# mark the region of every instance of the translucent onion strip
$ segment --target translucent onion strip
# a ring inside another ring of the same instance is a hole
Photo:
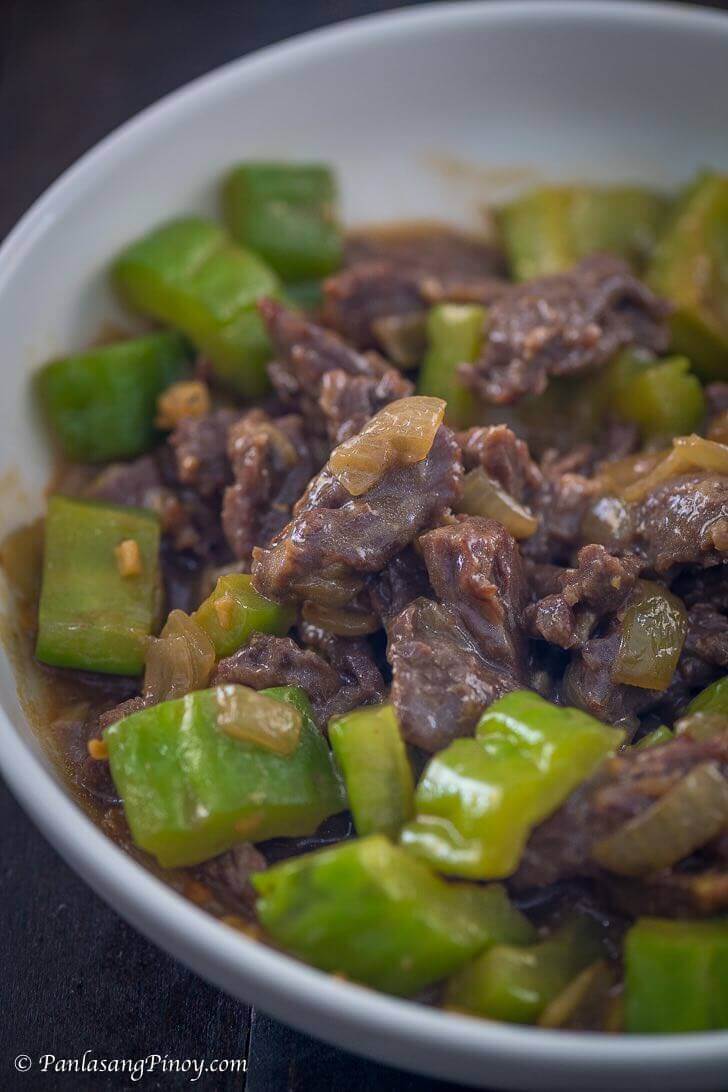
[[[695,768],[646,811],[630,820],[609,836],[596,844],[592,850],[592,857],[605,868],[620,875],[639,876],[670,867],[716,837],[728,824],[728,782],[715,763],[705,763]]]
[[[538,530],[538,521],[527,508],[517,501],[495,481],[488,476],[482,467],[477,467],[465,475],[463,482],[463,496],[457,507],[457,511],[472,515],[487,517],[497,520],[517,539],[526,539]]]
[[[728,474],[728,445],[693,434],[675,439],[671,450],[644,476],[635,481],[624,489],[623,496],[628,502],[640,502],[666,480],[693,470],[708,470],[723,474]]]
[[[158,638],[150,638],[147,644],[143,696],[152,704],[180,697],[195,690],[203,689],[207,686],[215,664],[215,650],[211,640],[192,618],[180,610],[172,610]]]
[[[329,461],[330,470],[352,496],[358,496],[368,491],[390,470],[397,466],[406,466],[423,460],[429,452],[444,415],[446,404],[444,400],[426,396],[414,396],[395,401],[386,406],[367,422],[361,432],[342,443],[333,452]]]
[[[373,612],[342,607],[333,607],[308,601],[303,603],[302,616],[305,621],[338,636],[352,637],[368,635],[378,631],[381,627],[381,621]]]
[[[687,612],[682,601],[660,584],[648,581],[641,581],[624,615],[621,640],[612,675],[613,681],[648,689],[665,690],[670,684],[685,641],[687,630]]]
[[[218,709],[217,724],[219,729],[240,742],[254,744],[283,757],[291,756],[298,748],[302,723],[301,713],[291,703],[279,701],[245,686],[230,684],[218,686],[215,691]]]

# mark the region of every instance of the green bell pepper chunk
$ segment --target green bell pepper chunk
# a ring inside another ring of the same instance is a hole
[[[417,389],[419,394],[443,398],[447,401],[446,420],[454,426],[465,426],[472,421],[475,411],[475,401],[471,392],[462,384],[457,374],[457,366],[462,363],[476,361],[483,341],[486,312],[480,305],[472,305],[444,303],[431,308],[427,320],[428,348],[419,375]]]
[[[357,833],[361,836],[378,833],[396,837],[404,823],[412,816],[414,808],[414,788],[412,771],[394,710],[390,703],[362,708],[333,719],[328,726],[329,740],[344,777],[349,803]]]
[[[728,716],[728,674],[717,680],[704,689],[691,700],[686,710],[686,714],[703,713],[718,714]]]
[[[214,589],[193,615],[194,620],[206,633],[214,645],[217,659],[229,656],[247,643],[254,631],[283,637],[294,623],[296,615],[295,608],[275,603],[261,595],[252,587],[252,577],[248,574],[230,573],[219,577]]]
[[[633,747],[636,750],[644,750],[668,742],[674,738],[673,733],[666,725],[659,725],[658,727],[649,732],[638,741]]]
[[[625,944],[625,964],[626,1030],[639,1033],[671,1033],[728,1029],[728,919],[689,921],[642,918],[628,931]]]
[[[342,974],[359,982],[390,993],[408,995],[452,973],[485,947],[499,942],[528,943],[535,933],[531,925],[511,904],[501,886],[454,885],[445,882],[382,835],[373,835],[287,861],[252,878],[259,895],[257,911],[260,922],[277,944],[320,969]]]
[[[657,247],[649,270],[648,281],[654,290],[670,299],[677,306],[671,321],[672,346],[675,352],[686,355],[702,379],[726,378],[728,374],[728,176],[706,173],[689,188],[680,201]]]
[[[621,385],[615,393],[613,408],[617,415],[625,420],[634,422],[639,428],[643,441],[657,441],[691,433],[699,428],[705,416],[706,406],[702,385],[696,376],[690,373],[690,363],[685,357],[673,357],[653,364],[642,369]]]
[[[288,284],[285,288],[285,297],[292,305],[306,311],[314,311],[323,303],[323,285],[321,280],[306,280]]]
[[[261,841],[272,837],[310,835],[324,819],[345,808],[345,796],[325,740],[312,720],[310,704],[303,691],[295,687],[277,687],[262,692],[277,700],[291,702],[303,715],[299,747],[290,756],[280,756],[255,744],[233,738],[218,727],[218,689],[193,692],[180,699],[164,702],[133,714],[108,727],[105,732],[112,777],[122,799],[135,844],[154,855],[164,868],[195,864],[221,853],[242,840]]]
[[[496,945],[478,956],[449,981],[444,1002],[447,1007],[476,1014],[487,1018],[522,1024],[534,1024],[548,1004],[584,969],[604,954],[599,928],[594,921],[583,915],[571,919],[549,938],[531,946]]]
[[[134,675],[143,672],[146,642],[156,621],[160,594],[159,555],[160,528],[157,517],[149,511],[54,496],[49,501],[46,520],[42,585],[39,609],[36,657],[45,664],[113,674]],[[115,549],[124,541],[135,542],[137,571],[124,576]]]
[[[267,388],[265,365],[270,356],[270,345],[255,303],[262,297],[279,294],[280,288],[276,275],[257,255],[230,242],[218,225],[202,218],[190,217],[165,224],[129,246],[116,260],[113,272],[117,286],[128,303],[140,312],[180,330],[210,359],[218,377],[246,397],[259,397]]]
[[[336,219],[336,182],[332,170],[325,165],[265,162],[247,162],[235,167],[223,185],[223,206],[226,220],[233,239],[259,254],[286,281],[299,281],[323,277],[335,271],[341,264],[343,249],[342,233]]]
[[[492,704],[479,720],[475,739],[458,739],[431,759],[416,789],[416,818],[402,829],[401,844],[442,872],[477,879],[505,878],[515,871],[532,828],[551,814],[582,781],[586,780],[623,741],[625,732],[607,726],[580,710],[553,705],[532,691],[519,691],[507,695]]]
[[[65,455],[71,459],[83,462],[98,462],[132,457],[150,449],[158,435],[154,424],[157,397],[167,387],[183,376],[190,358],[189,350],[182,336],[172,332],[151,335],[107,345],[47,364],[38,374],[38,390],[50,425]]]
[[[512,273],[518,281],[565,271],[587,255],[600,251],[615,253],[639,265],[649,254],[665,219],[668,204],[664,197],[638,187],[557,187],[538,188],[501,209],[498,218]]]

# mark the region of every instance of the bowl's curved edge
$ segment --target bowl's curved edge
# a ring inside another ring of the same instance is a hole
[[[259,1001],[267,1011],[302,1030],[368,1056],[422,1072],[476,1084],[482,1080],[518,1089],[535,1076],[543,1090],[583,1082],[583,1086],[609,1088],[640,1071],[641,1087],[719,1088],[720,1073],[728,1071],[728,1033],[611,1038],[587,1033],[558,1033],[494,1024],[401,1001],[332,978],[237,933],[211,918],[151,875],[108,840],[41,765],[4,712],[0,710],[0,767],[15,796],[61,855],[111,905],[141,932],[213,983],[244,999]],[[728,19],[720,13],[668,4],[557,0],[440,4],[368,16],[309,33],[232,62],[171,93],[110,134],[73,165],[39,198],[0,246],[0,293],[25,252],[93,179],[93,173],[102,163],[108,170],[144,132],[149,140],[171,112],[184,112],[193,97],[198,107],[243,75],[253,78],[259,67],[284,64],[307,51],[314,55],[353,35],[407,34],[414,25],[435,27],[440,22],[564,17],[665,23],[719,32],[728,38]]]

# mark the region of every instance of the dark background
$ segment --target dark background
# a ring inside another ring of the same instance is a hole
[[[0,943],[4,948],[0,1034],[0,1087],[11,1089],[139,1088],[144,1090],[182,1088],[276,1092],[307,1090],[340,1092],[445,1092],[455,1086],[416,1077],[360,1060],[303,1036],[208,986],[135,933],[73,874],[32,826],[0,780]],[[417,3],[365,0],[0,0],[0,238],[60,172],[111,130],[167,92],[225,62],[289,36],[351,17]],[[204,1079],[188,1086],[184,1076],[148,1076],[134,1086],[127,1078],[69,1075],[16,1074],[12,1063],[17,1054],[77,1057],[87,1048],[98,1057],[143,1057],[154,1052],[174,1058],[248,1058],[248,1075]]]

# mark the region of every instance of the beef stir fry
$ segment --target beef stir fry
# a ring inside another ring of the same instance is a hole
[[[553,1028],[663,1033],[728,1027],[728,178],[705,174],[674,200],[631,187],[541,189],[497,211],[498,238],[481,239],[435,225],[341,234],[333,173],[324,166],[246,163],[233,170],[223,188],[224,225],[197,216],[174,220],[133,242],[113,263],[113,283],[130,308],[152,323],[148,332],[52,362],[39,375],[43,408],[63,459],[87,470],[63,476],[48,502],[35,654],[45,668],[94,691],[67,744],[73,775],[104,812],[104,827],[222,919],[320,968],[371,987],[486,1017]]]

